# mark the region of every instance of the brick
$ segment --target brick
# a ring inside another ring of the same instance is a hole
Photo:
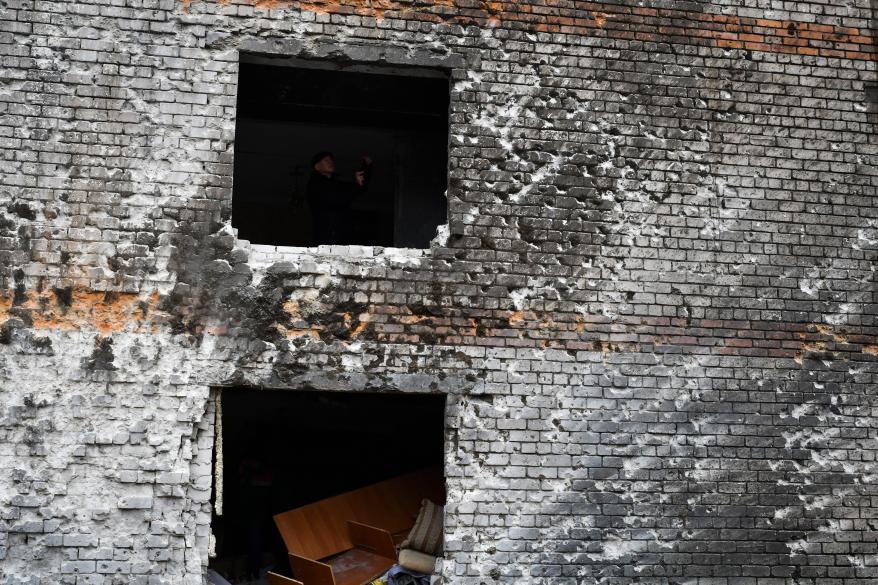
[[[446,583],[629,584],[675,580],[710,585],[873,583],[875,501],[868,488],[876,453],[870,441],[878,370],[874,291],[876,208],[873,17],[865,3],[797,2],[666,2],[659,6],[536,2],[330,2],[266,8],[267,2],[145,2],[8,3],[2,22],[4,118],[0,122],[0,216],[0,466],[10,477],[0,489],[0,559],[8,582],[201,584],[208,561],[214,429],[210,388],[233,376],[255,387],[445,393],[446,406]],[[417,252],[337,245],[310,249],[252,244],[236,237],[235,168],[249,148],[236,131],[239,51],[243,53],[445,70],[450,76],[448,238]]]

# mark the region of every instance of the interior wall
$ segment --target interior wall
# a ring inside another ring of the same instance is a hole
[[[446,221],[448,203],[444,193],[447,186],[447,140],[444,133],[435,131],[399,133],[396,136],[396,166],[403,170],[396,175],[397,183],[394,213],[394,245],[398,247],[424,247],[436,234],[437,225]]]

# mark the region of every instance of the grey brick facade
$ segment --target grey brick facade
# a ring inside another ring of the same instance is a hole
[[[69,1],[5,0],[0,12],[0,584],[202,584],[209,552],[216,388],[228,386],[447,393],[445,470],[448,490],[444,576],[452,584],[861,585],[878,582],[878,349],[875,274],[878,235],[874,23],[869,1],[724,0],[486,1],[355,0],[329,2],[121,0]],[[230,224],[238,66],[241,53],[444,68],[451,73],[448,234],[423,251],[362,248],[291,249],[252,245],[237,238]]]

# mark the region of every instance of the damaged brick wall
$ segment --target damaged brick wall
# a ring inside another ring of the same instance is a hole
[[[0,81],[0,469],[0,584],[200,584],[209,553],[213,385],[448,393],[446,557],[441,569],[450,583],[867,584],[878,579],[876,531],[876,339],[875,264],[878,241],[876,133],[874,26],[868,0],[837,2],[618,0],[604,2],[355,0],[317,2],[129,0],[124,2],[7,0],[0,15],[3,77]],[[451,72],[449,225],[429,250],[284,250],[241,242],[230,225],[236,82],[241,52],[349,62],[441,67]]]

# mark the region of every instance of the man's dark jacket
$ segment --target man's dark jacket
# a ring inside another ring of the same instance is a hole
[[[355,182],[343,181],[335,175],[328,177],[314,170],[307,185],[307,197],[314,223],[314,240],[315,245],[324,244],[350,244],[352,231],[351,205],[354,199],[366,189],[367,182],[361,187]],[[368,171],[365,177],[368,181]]]

